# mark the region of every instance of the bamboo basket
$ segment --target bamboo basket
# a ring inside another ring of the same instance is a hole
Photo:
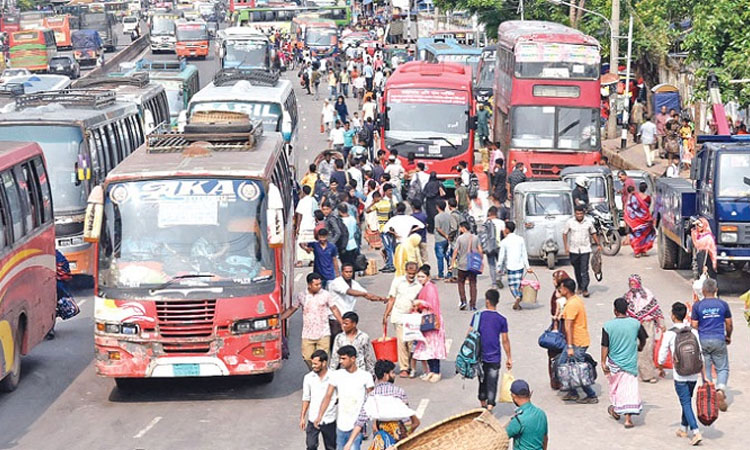
[[[417,433],[397,443],[396,448],[400,450],[507,450],[509,446],[509,439],[504,428],[490,412],[484,409],[474,409],[454,416],[432,425]]]

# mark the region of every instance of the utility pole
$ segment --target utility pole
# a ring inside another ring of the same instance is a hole
[[[617,75],[619,80],[619,72],[618,70],[619,64],[618,60],[619,56],[619,44],[620,6],[620,0],[612,0],[611,24],[610,61],[610,73]],[[617,137],[617,111],[616,107],[617,99],[617,84],[610,89],[609,102],[610,109],[607,127],[607,134],[608,138],[613,139]]]
[[[624,150],[627,144],[627,136],[629,120],[630,106],[629,87],[631,66],[633,30],[633,17],[631,13],[629,20],[628,30],[627,53],[626,71],[625,90],[625,96],[626,100],[623,112],[623,127],[621,133],[621,144],[620,148]]]

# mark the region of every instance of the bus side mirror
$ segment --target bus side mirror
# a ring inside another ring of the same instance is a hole
[[[225,49],[224,45],[221,45],[219,48],[219,58],[222,59],[225,57],[226,50]]]
[[[185,126],[187,123],[187,112],[186,110],[182,110],[178,115],[177,127],[179,132],[184,132]]]
[[[389,130],[389,122],[386,114],[384,113],[378,113],[377,118],[377,127],[381,127],[385,130]]]
[[[268,190],[267,213],[267,227],[268,243],[271,248],[280,248],[284,242],[284,222],[282,213],[284,206],[280,191],[276,185],[271,183]]]
[[[477,128],[478,121],[476,116],[470,116],[469,118],[468,125],[470,130],[476,130]]]
[[[103,218],[103,190],[101,186],[95,186],[92,190],[88,198],[87,206],[85,214],[84,229],[84,241],[94,243],[98,242],[100,238]]]
[[[281,132],[284,140],[287,142],[290,142],[292,137],[292,121],[291,116],[288,112],[284,112],[282,116]]]

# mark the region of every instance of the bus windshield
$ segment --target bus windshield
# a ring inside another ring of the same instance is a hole
[[[312,46],[331,46],[336,43],[337,35],[337,30],[330,28],[314,28],[308,27],[305,33],[305,44]]]
[[[267,62],[266,58],[267,54],[267,44],[261,41],[243,40],[227,40],[225,43],[226,52],[224,58],[224,68],[231,68],[238,67],[247,68],[267,68]]]
[[[47,164],[50,180],[55,214],[68,214],[82,212],[86,207],[86,194],[83,183],[76,183],[76,167],[83,139],[80,128],[69,126],[45,125],[36,126],[30,125],[10,125],[0,125],[0,140],[7,141],[25,141],[36,142],[42,147]]]
[[[515,148],[577,150],[591,151],[599,149],[599,111],[594,108],[573,108],[550,106],[519,106],[512,109],[512,123],[511,146]]]
[[[172,179],[121,183],[110,185],[105,196],[104,220],[100,245],[99,285],[106,290],[113,289],[135,290],[139,289],[160,290],[190,288],[197,290],[197,295],[205,295],[205,290],[210,289],[224,297],[264,293],[270,292],[273,288],[275,260],[267,240],[265,217],[265,189],[260,182],[248,180],[212,179]]]
[[[432,89],[390,89],[387,93],[387,119],[389,125],[385,132],[386,144],[389,148],[401,145],[397,142],[416,144],[414,148],[410,147],[399,149],[399,154],[413,152],[419,157],[438,158],[451,157],[463,153],[468,147],[467,123],[468,119],[469,98],[467,91]]]
[[[188,25],[186,26],[178,26],[176,30],[176,37],[177,41],[208,41],[208,34],[207,30],[205,26],[197,25]]]
[[[185,103],[183,97],[184,94],[183,89],[183,82],[178,80],[151,80],[163,86],[167,95],[168,102],[171,116],[177,116],[184,108]]]
[[[482,88],[493,88],[494,80],[495,60],[484,60],[479,74],[477,83],[477,87]]]
[[[463,64],[471,67],[472,71],[472,74],[476,74],[476,72],[480,59],[480,55],[462,54],[445,54],[436,56],[439,62],[453,62]]]
[[[718,197],[737,197],[750,198],[750,154],[746,153],[724,153],[719,156],[718,189]]]
[[[263,124],[263,130],[267,132],[279,132],[282,113],[281,105],[277,103],[244,101],[221,101],[213,102],[207,101],[193,104],[189,113],[190,116],[199,111],[227,111],[243,113],[247,115],[253,120],[262,120]]]
[[[515,55],[515,76],[521,78],[584,79],[596,80],[599,76],[600,70],[600,57],[599,50],[596,46],[586,45],[551,43],[524,43],[516,46]]]
[[[151,35],[163,35],[174,36],[175,32],[175,28],[174,21],[180,17],[176,16],[155,16],[152,18]]]

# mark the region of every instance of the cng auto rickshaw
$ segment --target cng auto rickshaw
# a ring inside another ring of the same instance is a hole
[[[518,184],[515,188],[513,195],[513,205],[512,216],[516,226],[516,233],[525,239],[528,258],[545,261],[549,269],[554,268],[558,259],[566,258],[563,240],[563,231],[566,223],[573,215],[573,209],[570,185],[561,181],[533,181]]]

